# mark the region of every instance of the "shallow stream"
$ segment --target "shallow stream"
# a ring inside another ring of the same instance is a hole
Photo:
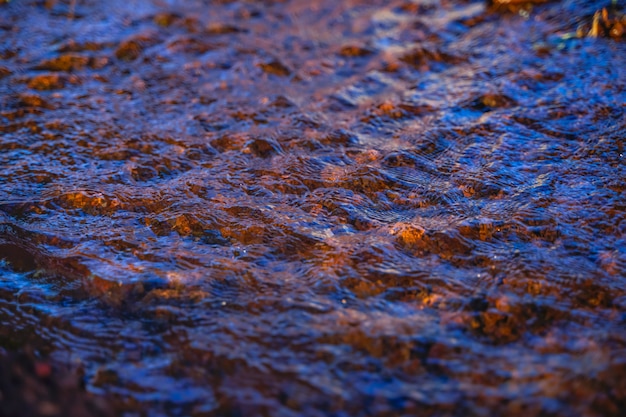
[[[480,1],[332,0],[238,1],[110,0],[46,1],[14,0],[0,7],[0,347],[11,350],[32,346],[57,361],[83,369],[87,391],[104,396],[124,415],[317,416],[617,416],[626,409],[626,46],[623,37],[589,36],[596,12],[607,6],[611,16],[623,16],[624,2],[568,0],[516,7],[489,7]]]

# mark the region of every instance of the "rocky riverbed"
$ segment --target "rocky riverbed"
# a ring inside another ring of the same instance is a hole
[[[32,415],[66,415],[74,397],[77,415],[308,416],[619,416],[626,410],[626,53],[624,1],[333,1],[15,0],[0,3],[0,334],[1,415],[32,403]]]

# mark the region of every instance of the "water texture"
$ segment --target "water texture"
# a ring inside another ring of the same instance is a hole
[[[625,3],[574,0],[508,7],[489,6],[479,1],[268,0],[264,1],[80,0],[76,2],[15,0],[0,6],[0,345],[11,350],[30,345],[56,360],[82,369],[87,390],[106,397],[121,415],[264,416],[618,416],[626,409],[626,44],[619,36],[587,36],[602,7],[619,17]]]

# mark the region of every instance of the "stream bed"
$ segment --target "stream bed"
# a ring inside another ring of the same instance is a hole
[[[626,411],[626,58],[624,2],[569,0],[546,2],[363,0],[176,1],[172,0],[13,0],[0,5],[0,351],[35,350],[50,361],[77,369],[88,392],[105,400],[118,416],[619,416]]]

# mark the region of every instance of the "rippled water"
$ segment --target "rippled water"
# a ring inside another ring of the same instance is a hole
[[[585,37],[595,13],[612,2],[565,1],[499,11],[478,1],[136,1],[76,1],[13,1],[0,7],[0,346],[12,350],[31,344],[56,360],[83,368],[88,391],[109,396],[116,410],[127,415],[337,416],[382,415],[538,415],[579,416],[618,415],[626,409],[626,117],[626,45],[621,38]],[[624,13],[622,1],[608,11]]]

